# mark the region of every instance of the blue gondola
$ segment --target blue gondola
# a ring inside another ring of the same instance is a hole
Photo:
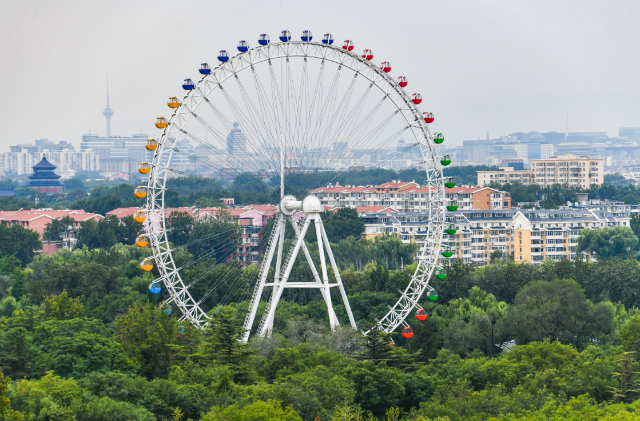
[[[194,85],[193,81],[189,78],[188,78],[184,80],[182,85],[183,89],[188,90],[192,90],[194,89]]]
[[[199,72],[204,75],[210,74],[211,70],[209,65],[206,63],[202,63],[200,67]]]
[[[164,310],[167,314],[171,314],[172,312],[172,306],[168,303],[163,307],[165,307]]]
[[[266,45],[270,43],[270,37],[266,34],[261,34],[259,37],[258,43],[261,45]]]
[[[280,41],[285,42],[287,42],[291,40],[291,35],[289,31],[287,30],[283,30],[280,34],[280,38],[279,36]]]
[[[305,30],[304,32],[303,30],[301,37],[302,41],[306,42],[310,42],[312,39],[312,35],[311,31],[307,30]]]
[[[333,45],[334,40],[333,36],[329,33],[323,35],[322,43],[331,45],[332,43]]]
[[[226,50],[220,50],[217,57],[219,61],[224,62],[225,62],[229,60],[229,56]]]
[[[240,52],[244,52],[248,51],[249,48],[249,44],[244,40],[240,40],[242,41],[239,41],[237,48]]]
[[[158,294],[161,292],[161,288],[159,283],[155,281],[154,281],[149,284],[149,292],[153,294]]]

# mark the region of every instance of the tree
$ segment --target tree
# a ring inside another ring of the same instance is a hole
[[[99,248],[109,248],[118,243],[130,245],[134,244],[136,238],[142,230],[142,226],[134,221],[132,216],[125,217],[121,222],[116,216],[112,215],[105,218],[98,219],[94,218],[81,223],[81,227],[77,234],[78,241],[75,248],[81,248],[86,246],[90,249]]]
[[[637,315],[632,316],[622,328],[620,332],[620,339],[624,348],[628,352],[632,352],[637,353],[634,355],[639,355],[640,351],[640,315],[636,314]]]
[[[194,222],[193,216],[186,212],[182,212],[172,211],[170,215],[166,219],[166,229],[169,242],[177,246],[182,246],[187,244]]]
[[[66,320],[80,317],[84,312],[84,307],[79,298],[73,298],[69,297],[67,291],[63,290],[61,294],[57,296],[53,296],[45,298],[45,313],[46,317],[58,320]]]
[[[489,294],[477,287],[473,287],[469,292],[468,298],[450,300],[448,307],[448,315],[452,319],[445,333],[445,347],[455,352],[464,353],[479,349],[486,355],[495,356],[496,346],[506,340],[503,324],[503,317],[507,308],[506,303],[497,301],[493,295]]]
[[[322,221],[329,240],[333,244],[352,236],[358,240],[364,230],[364,220],[360,218],[356,209],[347,207],[341,208],[336,211],[327,211],[321,213]],[[305,238],[308,242],[314,242],[318,239],[314,229],[309,229]]]
[[[248,345],[240,340],[244,333],[244,329],[239,318],[237,318],[235,309],[229,306],[225,306],[217,313],[213,316],[205,331],[198,354],[206,361],[216,361],[224,365],[232,368],[234,372],[234,381],[237,383],[246,383],[250,375],[248,367],[248,359],[254,352]]]
[[[86,212],[95,213],[103,215],[115,209],[125,206],[125,202],[119,197],[115,195],[107,195],[105,196],[91,197],[78,200],[72,204],[72,208],[77,209],[82,209]]]
[[[83,182],[80,179],[76,178],[70,178],[72,179],[68,179],[64,180],[63,185],[64,189],[66,192],[70,192],[78,190],[84,190],[85,187]]]
[[[25,266],[32,261],[37,251],[42,250],[42,245],[37,232],[24,228],[16,223],[10,227],[3,223],[0,226],[0,257],[9,256],[15,256]]]
[[[369,323],[365,323],[362,328],[368,331],[364,345],[364,351],[357,356],[358,359],[374,362],[372,363],[377,364],[383,361],[390,361],[394,359],[393,350],[391,343],[391,336],[395,334],[384,332],[378,324]]]
[[[608,227],[592,229],[584,229],[580,231],[576,253],[579,254],[583,252],[591,253],[595,251],[598,256],[604,258],[608,258],[620,255],[627,255],[638,246],[638,238],[630,227],[614,226],[616,227]]]
[[[52,367],[57,374],[67,377],[81,378],[92,372],[108,372],[119,371],[127,373],[133,373],[135,366],[134,361],[128,357],[121,345],[109,339],[94,333],[83,331],[78,334],[68,337],[55,337],[46,347],[52,363]]]
[[[235,177],[230,189],[234,192],[268,193],[269,189],[267,185],[260,176],[255,175],[248,173],[241,173]]]
[[[593,305],[584,297],[584,290],[573,280],[558,280],[549,282],[537,281],[528,283],[516,296],[514,305],[507,310],[506,319],[507,327],[516,337],[516,343],[522,344],[532,341],[540,341],[546,339],[555,340],[580,346],[602,335],[610,332],[613,326],[613,311],[603,305]]]
[[[60,219],[53,219],[50,223],[46,224],[43,237],[44,240],[53,241],[60,241],[60,234],[67,230],[69,227],[73,227],[75,225],[75,221],[71,216],[66,216]]]
[[[171,361],[171,347],[176,341],[176,335],[178,331],[177,321],[169,315],[161,305],[155,307],[148,303],[142,304],[136,302],[129,309],[127,313],[116,319],[117,339],[122,345],[126,352],[140,364],[140,374],[150,379],[155,378],[167,378]]]
[[[18,412],[10,408],[10,401],[7,397],[8,383],[10,378],[4,376],[1,370],[0,373],[0,419],[4,421],[24,421],[24,416]]]
[[[619,403],[630,403],[637,399],[640,394],[640,384],[638,368],[638,364],[636,361],[636,352],[623,352],[616,361],[616,363],[618,370],[614,374],[619,386],[612,388],[614,399]]]
[[[241,409],[237,403],[225,408],[215,407],[201,419],[204,421],[302,421],[302,419],[292,407],[283,408],[279,401],[273,400],[266,402],[257,400],[252,403],[242,408]]]

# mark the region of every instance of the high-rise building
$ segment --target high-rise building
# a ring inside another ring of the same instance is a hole
[[[104,117],[105,115],[106,123],[106,135],[107,137],[111,137],[111,129],[110,124],[113,113],[109,105],[109,98],[108,79],[107,81],[107,104],[105,109],[103,112]]]
[[[239,123],[234,121],[233,125],[233,129],[229,133],[227,137],[227,151],[229,155],[240,155],[246,153],[246,137],[239,127]]]

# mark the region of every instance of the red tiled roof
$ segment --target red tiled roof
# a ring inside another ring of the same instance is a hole
[[[358,213],[394,213],[398,211],[394,209],[389,207],[379,206],[360,206],[356,208],[356,209]]]

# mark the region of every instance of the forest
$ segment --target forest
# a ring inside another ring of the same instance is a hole
[[[426,320],[408,319],[414,334],[411,339],[373,329],[415,270],[413,245],[400,243],[395,236],[356,240],[346,228],[361,230],[347,212],[326,224],[359,330],[371,330],[367,337],[349,327],[343,305],[334,305],[342,326],[330,331],[324,302],[318,295],[286,296],[278,307],[272,336],[239,343],[248,297],[232,283],[255,279],[256,266],[242,267],[224,261],[224,249],[209,250],[175,230],[176,258],[189,267],[184,273],[185,280],[201,279],[193,293],[202,294],[209,285],[222,284],[203,305],[209,309],[210,323],[201,330],[179,321],[179,310],[161,304],[167,293],[151,294],[147,286],[158,274],[141,271],[139,263],[150,250],[126,244],[83,246],[49,255],[36,255],[25,261],[7,253],[0,258],[0,420],[179,420],[183,421],[306,420],[629,420],[640,419],[640,262],[626,255],[600,258],[597,263],[579,261],[546,262],[541,266],[513,264],[507,257],[481,268],[455,260],[446,268],[448,277],[430,282],[439,293],[436,302],[424,297],[421,303],[428,316]],[[239,234],[223,220],[216,225],[190,220],[183,214],[173,214],[173,227],[200,224],[204,239],[222,235],[230,241]],[[131,235],[124,228],[113,234],[117,240]]]

